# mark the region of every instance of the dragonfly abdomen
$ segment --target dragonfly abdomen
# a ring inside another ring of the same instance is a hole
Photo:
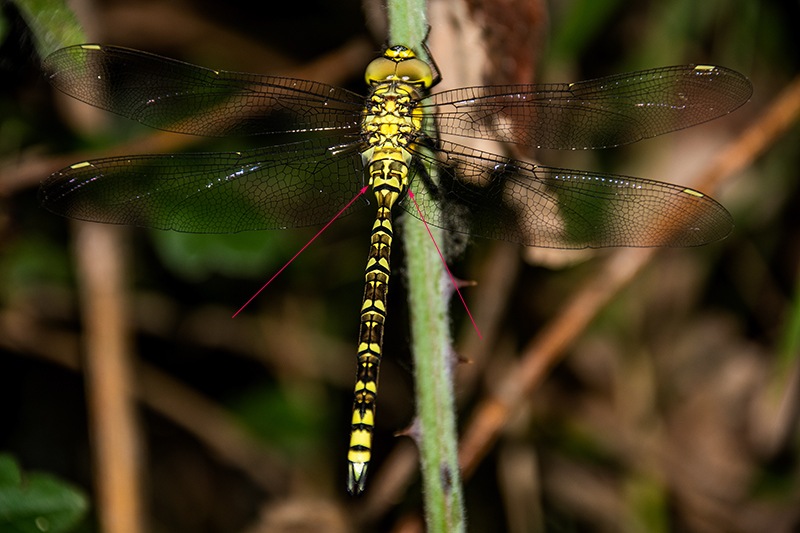
[[[392,147],[385,147],[374,152],[368,165],[370,181],[378,206],[375,222],[372,229],[368,259],[365,271],[365,289],[361,312],[361,319],[357,357],[357,378],[355,386],[350,445],[348,455],[349,467],[348,488],[351,493],[357,494],[363,491],[368,465],[370,461],[379,369],[382,353],[383,336],[387,310],[391,248],[393,236],[392,209],[395,203],[407,189],[408,177],[408,167],[405,161],[405,150]]]

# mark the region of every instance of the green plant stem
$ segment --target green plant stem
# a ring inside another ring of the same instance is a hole
[[[465,530],[465,519],[460,472],[458,465],[458,453],[455,408],[451,367],[453,362],[452,341],[449,330],[448,303],[451,293],[449,282],[437,251],[423,222],[413,217],[406,217],[403,225],[408,275],[409,300],[417,409],[417,421],[415,435],[420,452],[427,531],[432,532],[461,532]],[[422,42],[428,31],[425,0],[389,0],[388,11],[391,44],[409,45],[419,54],[424,53]],[[431,235],[438,243],[443,241],[442,230],[430,227]]]

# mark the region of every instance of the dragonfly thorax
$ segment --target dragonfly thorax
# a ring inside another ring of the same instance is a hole
[[[389,145],[399,148],[408,144],[411,138],[421,131],[423,118],[422,112],[415,105],[420,96],[413,87],[403,83],[395,82],[387,82],[382,84],[375,86],[371,92],[363,121],[363,130],[367,138],[367,143],[372,147],[378,148]]]

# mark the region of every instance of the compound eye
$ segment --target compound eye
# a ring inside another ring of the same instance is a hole
[[[385,57],[380,57],[373,60],[367,67],[365,73],[366,84],[371,85],[375,83],[379,83],[387,80],[397,78],[395,73],[399,63]]]
[[[423,60],[416,58],[411,58],[400,61],[397,65],[396,75],[400,80],[427,88],[430,88],[433,82],[433,75],[430,66]]]

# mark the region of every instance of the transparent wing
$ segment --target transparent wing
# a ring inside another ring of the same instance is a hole
[[[752,95],[752,86],[747,78],[735,71],[721,67],[686,65],[659,68],[568,84],[490,86],[455,89],[434,94],[423,100],[423,107],[431,107],[440,133],[464,137],[491,139],[534,147],[558,149],[579,149],[618,146],[691,126],[725,115],[745,103]]]
[[[485,238],[505,240],[532,246],[563,248],[610,247],[696,246],[724,238],[732,229],[732,220],[725,208],[711,198],[691,189],[675,185],[626,176],[579,171],[540,166],[444,142],[433,159],[417,148],[417,155],[426,165],[440,167],[440,184],[434,187],[418,169],[412,188],[425,218],[429,223],[449,230]],[[414,205],[405,200],[402,207],[414,216],[419,216]]]
[[[135,50],[103,45],[77,45],[58,50],[44,60],[43,67],[50,82],[59,90],[84,102],[135,120],[155,128],[182,133],[210,136],[247,135],[281,132],[327,132],[338,131],[351,134],[358,132],[365,97],[340,88],[306,80],[213,70]]]
[[[126,156],[101,159],[75,164],[50,176],[40,188],[40,200],[46,208],[58,214],[82,220],[202,233],[222,233],[304,226],[327,222],[355,196],[363,185],[363,165],[358,142],[332,151],[328,141],[323,139],[259,149],[245,152]]]

